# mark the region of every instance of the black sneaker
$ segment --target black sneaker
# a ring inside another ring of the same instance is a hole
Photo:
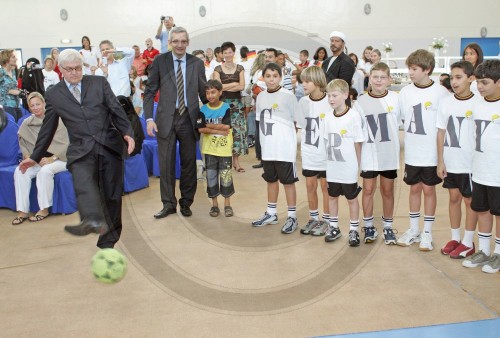
[[[350,230],[349,233],[349,245],[352,247],[356,247],[360,245],[360,240],[358,232],[355,230]]]
[[[395,245],[397,242],[397,240],[395,235],[396,231],[391,228],[387,227],[386,226],[383,230],[384,238],[384,243],[387,245]]]
[[[341,237],[342,235],[340,229],[337,227],[330,226],[325,237],[325,242],[332,242]]]

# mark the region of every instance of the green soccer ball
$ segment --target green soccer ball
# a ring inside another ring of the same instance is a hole
[[[100,282],[107,284],[111,284],[119,282],[126,274],[127,266],[127,261],[124,255],[117,250],[111,248],[107,248],[98,251],[93,257],[91,262],[91,266],[92,272],[95,278]]]

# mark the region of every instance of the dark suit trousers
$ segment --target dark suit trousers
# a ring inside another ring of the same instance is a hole
[[[176,144],[179,140],[179,147],[181,170],[180,185],[181,197],[178,203],[183,206],[190,206],[193,202],[197,186],[196,157],[196,142],[195,133],[187,111],[181,117],[176,109],[174,117],[173,127],[169,134],[166,138],[157,137],[159,158],[160,176],[160,187],[161,199],[164,207],[173,208],[177,208],[177,200],[175,196],[175,189],[176,179],[175,174],[176,152]]]
[[[122,229],[122,218],[121,220],[123,187],[124,167],[123,161],[118,156],[99,144],[96,144],[91,152],[71,164],[68,169],[72,173],[75,191],[78,204],[78,208],[82,221],[90,221],[102,223],[107,223],[109,227],[109,232],[99,237],[97,246],[101,248],[111,247],[119,240]]]

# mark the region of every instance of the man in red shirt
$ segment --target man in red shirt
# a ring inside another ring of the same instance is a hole
[[[148,65],[152,64],[154,57],[160,54],[158,50],[153,47],[153,41],[149,38],[147,38],[145,42],[147,47],[146,50],[144,50],[142,58],[146,60],[146,65]]]
[[[138,76],[143,76],[144,74],[145,69],[147,65],[147,61],[143,59],[141,55],[139,46],[135,45],[131,47],[135,50],[135,54],[134,59],[132,64],[135,68]]]

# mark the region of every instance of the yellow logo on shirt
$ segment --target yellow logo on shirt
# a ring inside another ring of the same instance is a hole
[[[387,111],[389,113],[391,113],[394,109],[394,107],[390,106],[388,106]]]
[[[432,102],[428,101],[424,103],[425,110],[426,109],[427,109],[432,106]]]
[[[498,114],[494,114],[493,116],[492,114],[492,121],[494,121],[500,119],[500,116]]]
[[[319,117],[321,118],[319,119],[324,119],[325,117],[325,113],[321,113]]]
[[[465,116],[467,119],[471,119],[473,114],[473,112],[469,110],[470,111],[466,111]]]
[[[277,102],[276,104],[275,102],[272,106],[272,110],[275,111],[279,109]]]
[[[343,129],[340,131],[340,132],[341,137],[345,137],[343,136],[347,134],[347,130]]]

